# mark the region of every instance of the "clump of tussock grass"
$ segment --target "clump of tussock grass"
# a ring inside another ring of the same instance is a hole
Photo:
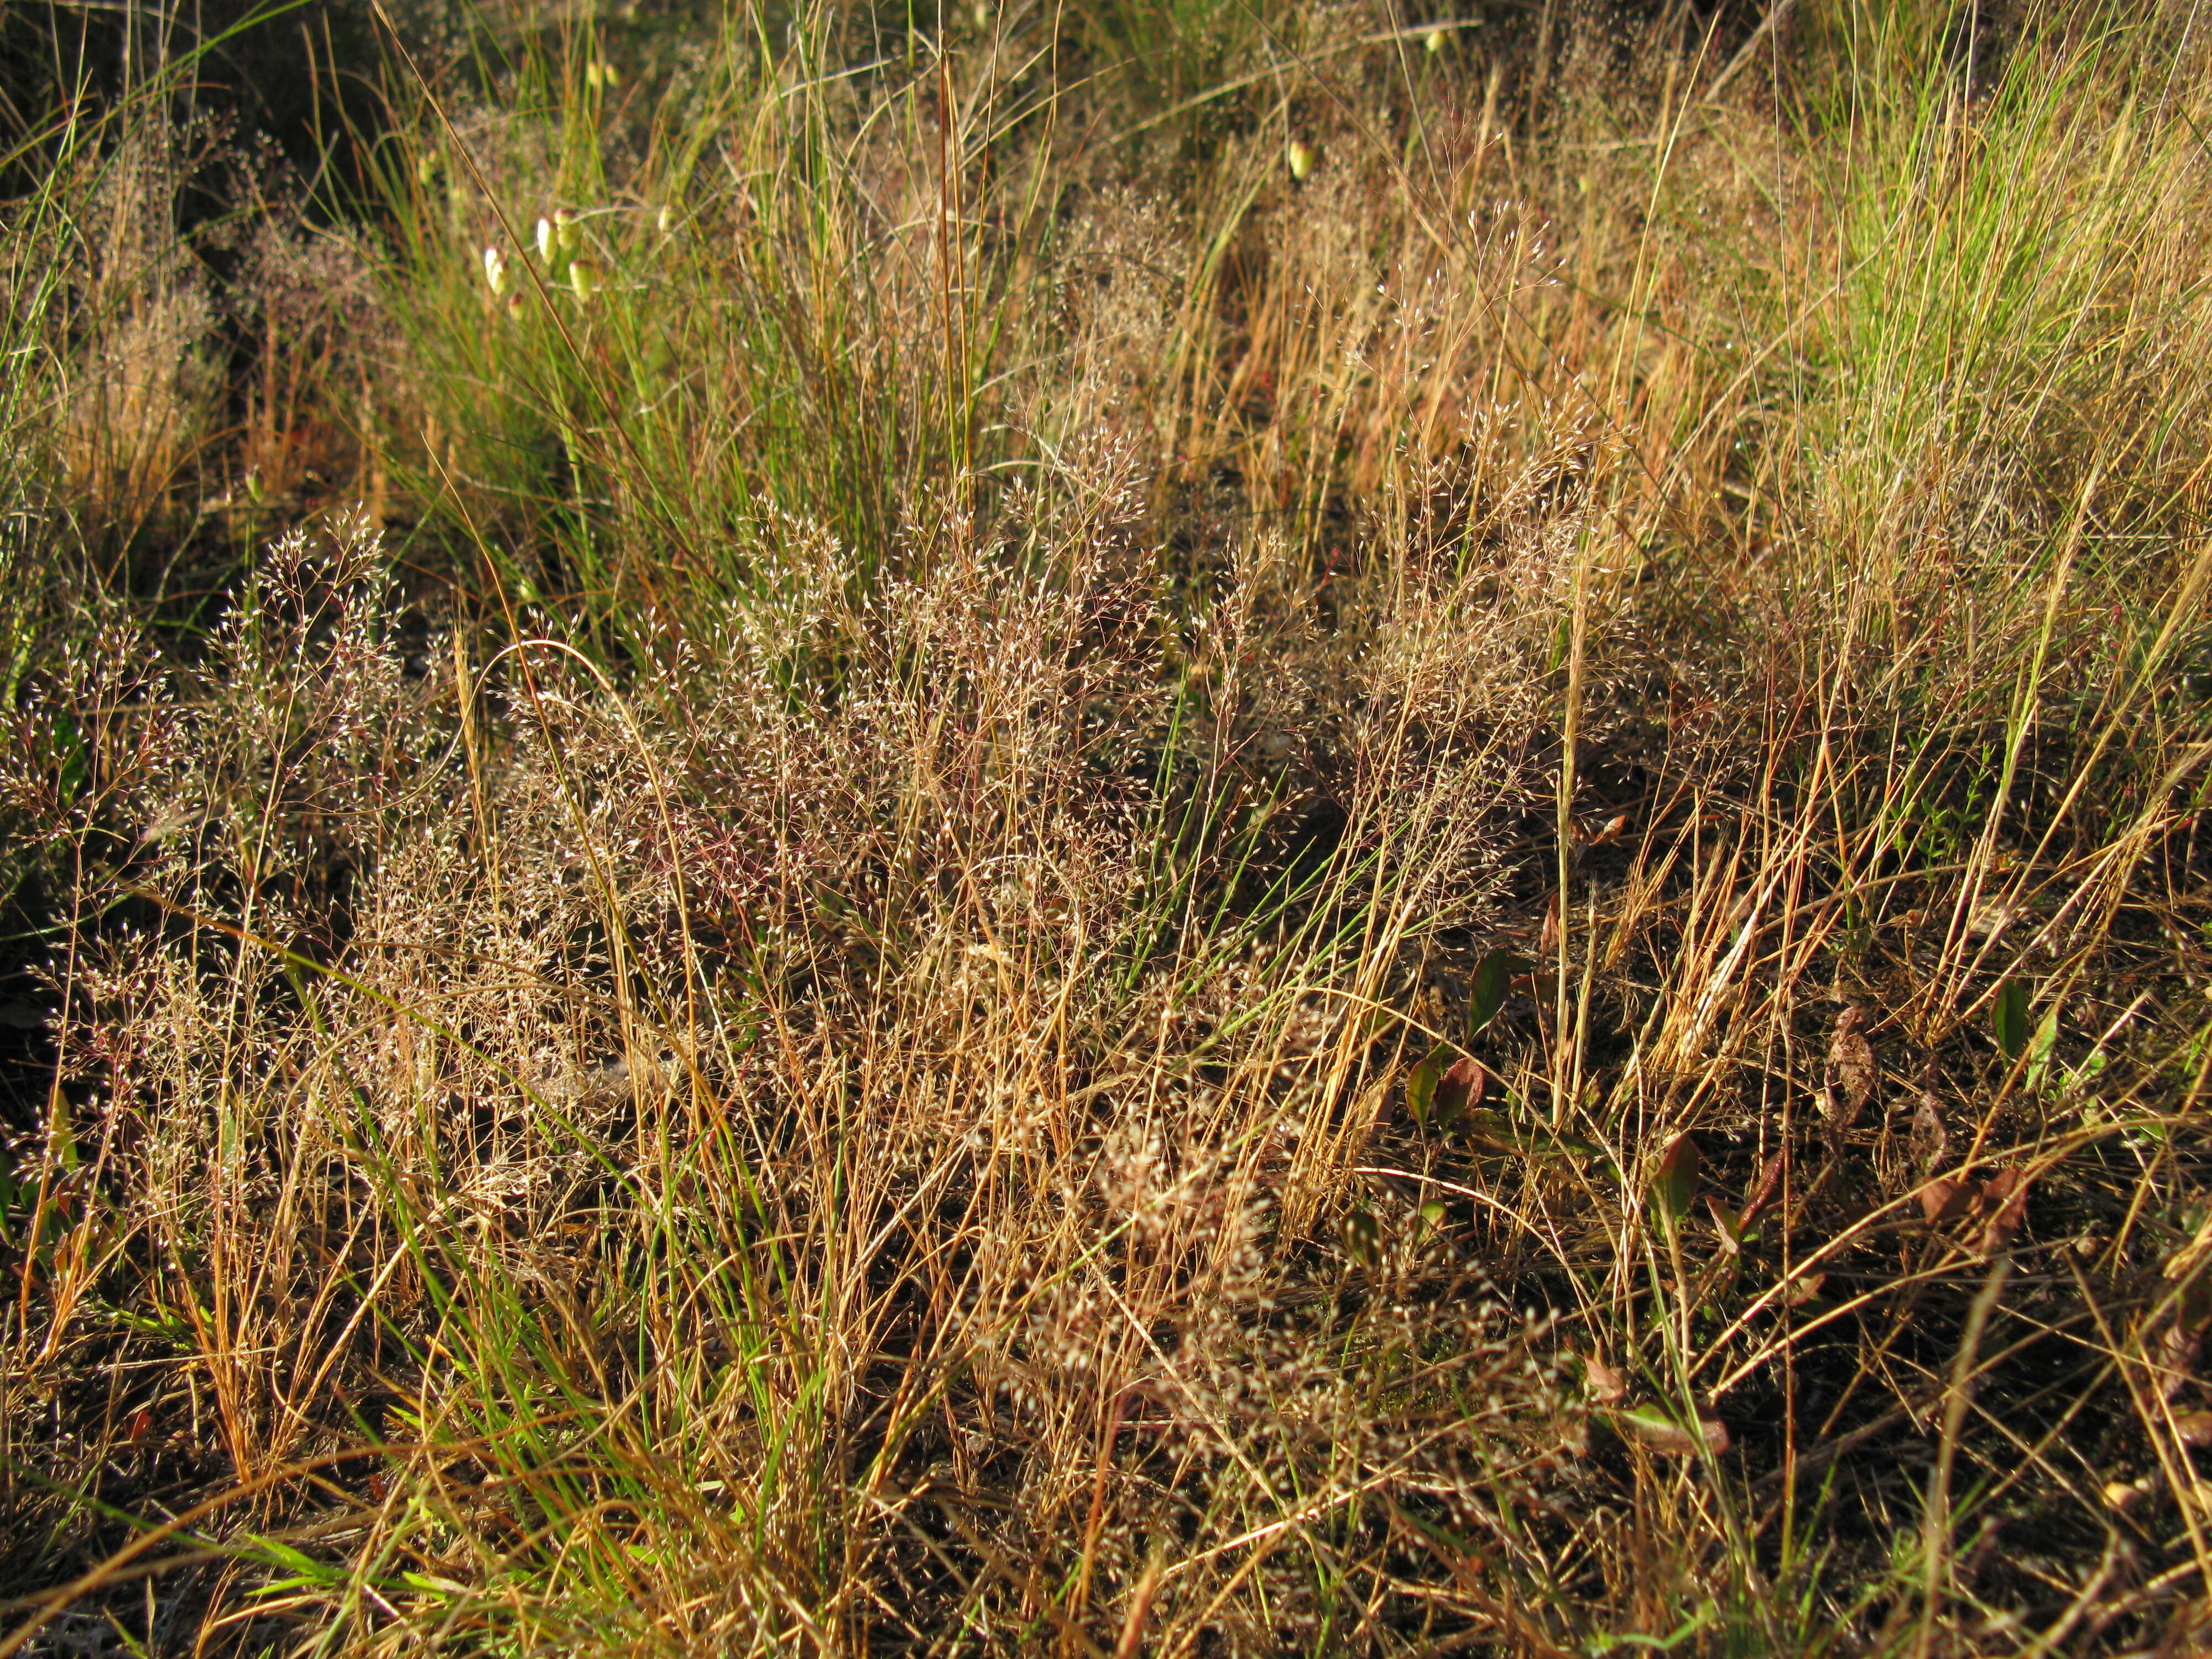
[[[1436,1218],[1393,1192],[1358,1208],[1348,1251],[1333,1240],[1351,1167],[1385,1111],[1413,985],[1413,935],[1470,898],[1482,804],[1505,784],[1493,741],[1437,753],[1480,675],[1444,635],[1376,664],[1374,718],[1342,738],[1343,834],[1327,868],[1285,868],[1252,905],[1224,913],[1220,869],[1254,866],[1277,830],[1273,792],[1239,762],[1235,703],[1206,708],[1158,680],[1162,617],[1129,563],[1134,476],[1107,447],[1039,496],[1025,551],[983,541],[955,517],[928,573],[854,605],[846,563],[825,532],[775,608],[736,611],[680,663],[684,720],[621,696],[564,649],[519,642],[495,668],[431,645],[410,678],[364,532],[319,558],[281,547],[241,594],[202,669],[172,680],[118,640],[82,674],[56,676],[33,705],[137,746],[108,747],[78,845],[105,852],[74,896],[87,915],[135,906],[146,919],[67,969],[63,1069],[82,1092],[58,1107],[77,1152],[52,1188],[82,1194],[86,1222],[32,1242],[52,1318],[21,1326],[18,1398],[81,1388],[118,1343],[187,1340],[228,1466],[247,1481],[343,1454],[349,1477],[258,1507],[257,1527],[314,1530],[338,1493],[373,1503],[378,1597],[402,1596],[402,1620],[521,1630],[538,1640],[769,1640],[793,1615],[821,1629],[926,1630],[944,1607],[1000,1632],[1052,1624],[1035,1576],[1126,1597],[1165,1540],[1188,1546],[1188,1565],[1160,1569],[1146,1617],[1247,1632],[1242,1642],[1376,1618],[1233,1558],[1237,1536],[1292,1526],[1311,1548],[1387,1547],[1402,1507],[1484,1515],[1497,1484],[1534,1492],[1556,1478],[1554,1419],[1575,1413],[1540,1323],[1491,1285]],[[1259,665],[1267,635],[1237,617],[1190,644],[1192,680],[1236,688]],[[152,1267],[121,1326],[71,1316],[106,1273],[143,1259]],[[350,1605],[344,1571],[308,1576],[317,1616],[356,1624],[362,1640],[400,1607]]]

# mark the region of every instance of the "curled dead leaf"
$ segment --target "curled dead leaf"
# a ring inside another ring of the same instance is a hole
[[[1915,1165],[1923,1177],[1945,1162],[1948,1150],[1948,1138],[1941,1100],[1931,1089],[1924,1086],[1920,1090],[1911,1130],[1910,1149]]]
[[[1802,1306],[1816,1297],[1826,1283],[1826,1275],[1824,1272],[1796,1276],[1788,1282],[1780,1297],[1783,1305],[1793,1308]]]
[[[2175,1434],[2183,1445],[2194,1447],[2212,1444],[2212,1410],[2198,1410],[2183,1413],[2174,1418],[2172,1425]]]
[[[1828,1049],[1823,1106],[1832,1128],[1838,1133],[1850,1127],[1872,1095],[1877,1078],[1871,1045],[1859,1029],[1866,1017],[1862,1008],[1846,1007],[1837,1018]]]
[[[2184,1317],[2178,1317],[2166,1327],[2158,1344],[2154,1368],[2159,1375],[2160,1398],[2172,1399],[2190,1379],[2203,1334],[2203,1327]]]
[[[1613,1404],[1622,1398],[1626,1391],[1625,1382],[1620,1375],[1593,1353],[1583,1357],[1583,1381],[1589,1398],[1600,1403]]]

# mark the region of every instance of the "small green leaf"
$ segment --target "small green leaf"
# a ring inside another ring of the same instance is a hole
[[[2029,990],[2026,981],[2016,978],[2006,980],[1998,988],[1993,1008],[1993,1024],[1997,1042],[2008,1060],[2017,1060],[2026,1049],[2031,1036],[2028,1018]]]
[[[1417,1125],[1426,1127],[1434,1105],[1438,1084],[1455,1057],[1450,1044],[1440,1042],[1407,1074],[1405,1087],[1407,1112]]]
[[[58,1086],[52,1093],[49,1104],[48,1147],[66,1172],[74,1174],[79,1167],[79,1154],[74,1134],[69,1101]]]
[[[2028,1046],[2027,1062],[2023,1076],[2025,1086],[2032,1091],[2040,1089],[2050,1078],[2052,1055],[2059,1024],[2059,1007],[2055,1002],[2038,1024]]]
[[[1661,1159],[1650,1184],[1651,1200],[1662,1218],[1671,1229],[1688,1214],[1696,1199],[1700,1152],[1692,1136],[1686,1132],[1676,1137]]]
[[[76,723],[65,712],[57,715],[53,731],[59,763],[58,793],[61,803],[65,805],[74,801],[84,783],[88,770],[83,741]]]
[[[1527,966],[1504,950],[1493,950],[1482,957],[1471,980],[1468,1030],[1470,1037],[1480,1031],[1494,1018],[1503,1005],[1513,977],[1527,970]]]

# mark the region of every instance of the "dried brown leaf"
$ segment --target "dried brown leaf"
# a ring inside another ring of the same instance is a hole
[[[1926,1182],[1920,1189],[1919,1194],[1924,1217],[1929,1225],[1937,1225],[1966,1214],[1971,1207],[1977,1190],[1972,1184],[1954,1177],[1939,1177]]]
[[[2186,1446],[2202,1446],[2212,1443],[2212,1410],[2197,1410],[2179,1414],[2173,1420],[2173,1429],[2181,1443]]]
[[[1996,1171],[1983,1185],[1978,1196],[1980,1207],[1990,1214],[1980,1242],[1984,1255],[2008,1248],[2022,1224],[2030,1181],[2026,1170],[2009,1168]]]
[[[1593,1353],[1583,1357],[1584,1384],[1589,1398],[1599,1403],[1610,1404],[1620,1401],[1626,1393],[1625,1382],[1620,1375]]]
[[[1924,1086],[1920,1091],[1911,1131],[1910,1149],[1916,1167],[1923,1178],[1945,1161],[1948,1150],[1948,1137],[1941,1100],[1932,1090]]]
[[[2161,1399],[2171,1400],[2190,1379],[2202,1335],[2202,1327],[2184,1319],[2177,1319],[2166,1327],[2159,1345],[2154,1368],[2159,1374]]]
[[[1876,1080],[1875,1065],[1870,1044],[1859,1029],[1865,1018],[1864,1011],[1854,1006],[1845,1008],[1838,1017],[1827,1050],[1824,1110],[1837,1133],[1850,1127],[1872,1096]]]
[[[1790,1307],[1802,1306],[1817,1296],[1825,1284],[1826,1276],[1823,1272],[1799,1276],[1791,1279],[1784,1289],[1780,1298],[1783,1304]]]
[[[1694,1455],[1705,1451],[1716,1455],[1727,1452],[1731,1443],[1724,1425],[1718,1419],[1699,1417],[1698,1429],[1704,1435],[1701,1445],[1698,1431],[1677,1423],[1653,1407],[1640,1407],[1619,1413],[1615,1420],[1626,1433],[1652,1449],[1668,1455]]]

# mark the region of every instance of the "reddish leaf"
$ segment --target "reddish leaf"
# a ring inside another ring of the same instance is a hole
[[[2029,1184],[2028,1174],[2017,1167],[1996,1171],[1984,1185],[1980,1195],[1981,1206],[1990,1213],[1980,1245],[1984,1255],[2008,1248],[2023,1220]]]
[[[1747,1200],[1739,1220],[1739,1228],[1748,1228],[1778,1192],[1788,1163],[1787,1149],[1776,1152],[1766,1160],[1756,1188]]]
[[[1968,1183],[1952,1177],[1938,1177],[1925,1183],[1918,1191],[1925,1219],[1930,1226],[1938,1225],[1963,1215],[1971,1208],[1975,1189]]]
[[[2198,1410],[2180,1414],[2174,1419],[2173,1425],[2176,1434],[2183,1444],[2188,1446],[2199,1446],[2212,1444],[2212,1411]]]
[[[1484,1066],[1472,1057],[1462,1055],[1445,1070],[1434,1088],[1432,1114],[1440,1123],[1449,1121],[1480,1104],[1486,1092],[1487,1079]]]
[[[131,1419],[127,1431],[129,1443],[137,1446],[143,1444],[150,1431],[153,1419],[150,1407],[142,1407]]]
[[[1700,1152],[1692,1135],[1686,1132],[1676,1137],[1661,1159],[1651,1182],[1650,1192],[1653,1203],[1666,1223],[1674,1224],[1689,1213],[1696,1200]]]

